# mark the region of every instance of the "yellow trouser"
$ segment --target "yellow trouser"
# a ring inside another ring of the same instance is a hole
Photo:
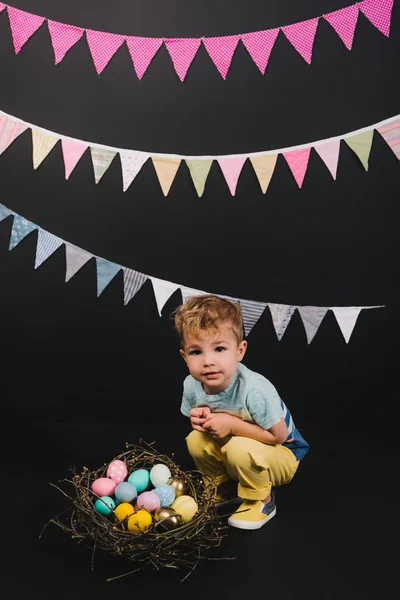
[[[262,500],[269,496],[272,487],[289,483],[297,470],[299,462],[291,451],[281,444],[273,445],[266,444],[250,438],[238,436],[228,436],[222,439],[217,439],[208,434],[193,430],[186,438],[188,449],[198,469],[204,475],[215,479],[218,485],[230,478],[238,482],[238,497],[250,500]]]

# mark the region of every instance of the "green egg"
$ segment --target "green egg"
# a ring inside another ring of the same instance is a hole
[[[130,474],[128,478],[128,482],[133,484],[136,488],[138,493],[142,492],[148,487],[150,479],[150,472],[145,469],[139,469],[134,471]]]
[[[102,496],[96,500],[94,505],[96,512],[104,516],[106,516],[110,515],[113,510],[114,510],[116,506],[115,502],[111,497],[107,496]]]

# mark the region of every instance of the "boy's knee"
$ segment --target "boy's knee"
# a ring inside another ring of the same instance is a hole
[[[230,464],[241,464],[244,462],[249,460],[249,452],[245,442],[246,442],[246,438],[241,437],[237,436],[232,436],[228,442],[221,448],[221,451],[224,456],[226,462]]]
[[[199,456],[203,453],[205,444],[205,434],[202,433],[196,430],[194,430],[186,437],[186,441],[189,453],[194,457]]]

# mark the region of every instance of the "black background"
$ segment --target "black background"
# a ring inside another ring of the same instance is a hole
[[[368,173],[342,141],[336,182],[314,151],[300,191],[281,155],[266,196],[262,193],[250,163],[245,164],[233,198],[216,163],[211,168],[203,197],[199,199],[183,162],[166,199],[149,160],[125,193],[117,159],[96,187],[88,150],[66,182],[60,142],[36,171],[32,168],[32,139],[28,130],[0,157],[1,202],[59,237],[99,256],[159,278],[211,292],[267,302],[332,306],[385,304],[385,309],[362,311],[348,345],[330,311],[309,346],[297,312],[279,343],[267,310],[251,332],[244,364],[271,379],[284,399],[311,448],[292,484],[279,492],[277,517],[259,532],[229,531],[220,553],[238,556],[235,562],[203,562],[183,584],[179,572],[143,573],[106,584],[105,578],[126,570],[126,563],[97,554],[94,571],[90,571],[90,552],[50,527],[39,542],[38,537],[45,522],[60,511],[64,500],[49,484],[67,475],[70,466],[96,468],[122,451],[126,441],[154,440],[161,452],[173,453],[183,466],[191,467],[184,440],[190,426],[178,410],[186,368],[180,357],[169,313],[182,301],[179,290],[170,298],[159,318],[150,280],[125,307],[121,271],[97,300],[94,259],[65,284],[65,255],[62,247],[35,271],[36,231],[9,252],[11,217],[0,223],[3,465],[2,488],[7,575],[15,598],[105,598],[114,593],[141,598],[167,592],[175,596],[262,593],[288,598],[374,597],[390,590],[394,580],[396,502],[392,489],[398,469],[396,402],[398,315],[397,277],[399,264],[399,162],[382,138],[374,133]],[[0,109],[35,125],[83,140],[143,151],[200,155],[253,152],[301,144],[356,130],[400,113],[400,90],[397,82],[400,30],[399,2],[393,8],[391,35],[387,39],[360,13],[351,53],[326,21],[320,20],[310,67],[280,32],[264,77],[239,43],[225,82],[201,46],[183,84],[177,77],[166,49],[162,47],[139,82],[126,47],[121,47],[99,77],[83,37],[56,67],[46,24],[15,55],[6,12],[0,13]],[[133,35],[162,37],[226,35],[275,27],[311,18],[347,5],[345,0],[289,2],[160,2],[15,0],[14,6],[48,18],[93,29]]]

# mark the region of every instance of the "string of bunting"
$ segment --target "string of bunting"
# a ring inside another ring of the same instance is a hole
[[[120,161],[122,175],[123,191],[127,190],[149,158],[152,163],[164,196],[168,195],[181,162],[185,162],[190,174],[198,196],[203,195],[207,178],[214,160],[218,164],[233,197],[235,194],[240,174],[247,159],[249,159],[264,195],[269,187],[279,155],[283,157],[299,188],[301,188],[306,174],[311,150],[314,149],[329,171],[334,181],[336,179],[340,148],[342,139],[356,156],[366,171],[368,170],[369,158],[375,131],[381,135],[398,159],[400,159],[400,114],[361,129],[331,138],[291,147],[245,154],[194,156],[145,152],[102,145],[76,139],[35,126],[0,111],[0,155],[22,134],[27,130],[31,130],[32,138],[33,168],[36,170],[60,140],[64,163],[65,179],[68,179],[85,152],[89,149],[94,172],[95,183],[98,183],[117,155]]]
[[[65,248],[66,271],[65,279],[66,283],[90,260],[94,257],[96,263],[97,283],[97,298],[101,295],[104,290],[119,272],[123,270],[124,304],[126,306],[147,280],[151,281],[158,310],[161,317],[163,307],[176,290],[180,289],[183,301],[194,295],[206,294],[207,292],[157,278],[106,260],[72,244],[56,236],[4,206],[0,203],[0,222],[12,215],[13,221],[9,245],[9,250],[14,249],[27,235],[36,230],[38,231],[34,269],[41,265],[59,248],[64,244]],[[222,297],[234,299],[240,302],[242,309],[245,332],[247,336],[267,308],[270,312],[273,324],[278,340],[282,338],[295,311],[299,312],[305,331],[308,344],[312,341],[327,312],[332,310],[346,343],[349,341],[359,315],[363,309],[382,308],[384,305],[374,306],[342,306],[338,307],[306,306],[291,305],[234,298],[226,295]]]
[[[134,36],[98,31],[54,21],[16,8],[0,2],[0,12],[7,11],[15,53],[18,54],[35,32],[46,22],[51,40],[56,65],[62,61],[67,53],[81,38],[85,37],[96,71],[100,75],[119,48],[125,43],[129,51],[137,77],[141,79],[155,56],[163,44],[167,50],[179,79],[183,81],[201,45],[204,47],[221,76],[225,80],[237,46],[241,42],[262,74],[266,71],[270,56],[280,31],[294,48],[307,63],[311,65],[314,42],[319,22],[322,18],[332,27],[348,50],[352,49],[355,31],[360,11],[384,36],[389,37],[391,17],[394,0],[364,0],[344,8],[303,21],[295,23],[264,30],[225,36],[207,37],[159,38]]]

